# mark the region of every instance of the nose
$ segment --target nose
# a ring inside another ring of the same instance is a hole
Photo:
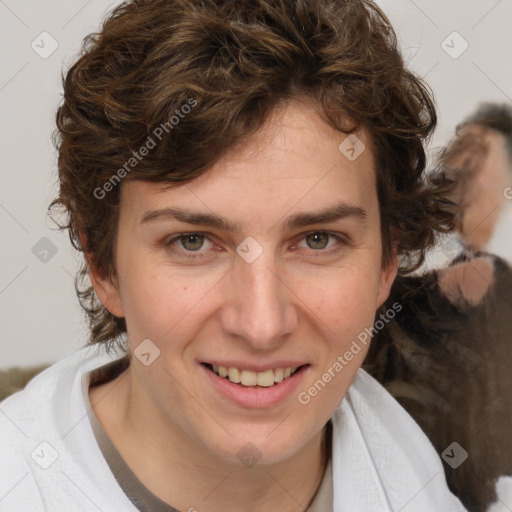
[[[284,273],[274,261],[269,252],[265,251],[254,261],[250,264],[238,257],[225,283],[224,296],[224,303],[221,309],[221,321],[224,332],[245,342],[254,350],[263,350],[267,351],[279,347],[283,340],[295,330],[298,323],[298,318],[296,304],[297,297],[293,293]]]

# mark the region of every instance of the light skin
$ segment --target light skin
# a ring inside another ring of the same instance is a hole
[[[322,481],[326,462],[323,453],[324,426],[342,400],[366,354],[367,346],[307,405],[299,403],[297,393],[307,390],[350,346],[360,332],[373,325],[376,309],[386,300],[397,270],[397,259],[383,267],[380,226],[373,151],[365,130],[356,132],[367,148],[355,161],[349,161],[337,148],[346,136],[327,125],[309,102],[295,101],[274,112],[261,130],[240,146],[231,151],[204,174],[186,185],[164,189],[164,184],[129,180],[122,184],[118,233],[115,247],[117,280],[111,283],[90,267],[93,284],[102,304],[114,314],[126,318],[131,351],[148,338],[160,349],[160,356],[148,367],[133,356],[131,366],[115,380],[88,390],[95,414],[129,466],[152,493],[179,510],[238,511],[301,511],[307,508]],[[221,359],[261,362],[295,358],[308,364],[298,390],[273,407],[246,409],[220,395],[206,380],[201,362]],[[223,217],[236,225],[233,232],[216,226],[179,221],[160,211],[170,208]],[[235,248],[249,235],[264,249],[261,255],[250,264],[238,255]],[[337,219],[310,219],[308,224],[286,222],[298,213],[317,213],[342,203]],[[240,462],[237,452],[249,442],[257,447],[262,458],[250,469]],[[191,232],[207,235],[202,238],[173,240],[178,235]]]
[[[503,194],[504,190],[511,185],[510,164],[504,137],[498,132],[479,125],[470,123],[462,127],[458,133],[458,137],[467,137],[468,141],[475,140],[475,145],[484,148],[485,156],[473,156],[470,151],[465,151],[451,161],[450,165],[461,170],[455,176],[455,180],[461,180],[456,201],[460,204],[461,212],[458,229],[465,242],[471,247],[478,250],[484,250],[492,235],[501,211],[502,206],[506,200]]]

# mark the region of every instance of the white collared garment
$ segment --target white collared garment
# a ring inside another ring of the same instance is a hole
[[[111,471],[96,441],[89,419],[84,393],[88,389],[91,371],[125,355],[119,348],[108,354],[99,346],[87,346],[53,365],[37,376],[21,391],[0,403],[0,512],[67,512],[77,510],[81,512],[136,512],[137,508],[122,490]],[[442,464],[432,445],[420,428],[408,414],[376,380],[360,369],[346,395],[333,415],[332,452],[333,512],[461,512],[466,510],[447,487]],[[200,504],[191,502],[190,507],[202,512]]]

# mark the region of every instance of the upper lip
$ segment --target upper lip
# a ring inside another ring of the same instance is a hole
[[[291,360],[279,360],[269,363],[256,363],[237,361],[232,361],[211,360],[207,361],[204,361],[203,364],[209,364],[217,366],[222,366],[228,368],[237,368],[243,370],[258,372],[263,372],[271,369],[293,367],[298,367],[309,364],[303,361]]]

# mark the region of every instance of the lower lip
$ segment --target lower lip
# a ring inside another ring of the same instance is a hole
[[[245,387],[231,382],[227,379],[219,376],[202,364],[200,364],[210,382],[217,391],[232,402],[242,407],[249,408],[268,408],[278,404],[293,394],[303,379],[304,375],[308,368],[308,365],[302,366],[296,373],[280,382],[269,387],[255,388]]]

